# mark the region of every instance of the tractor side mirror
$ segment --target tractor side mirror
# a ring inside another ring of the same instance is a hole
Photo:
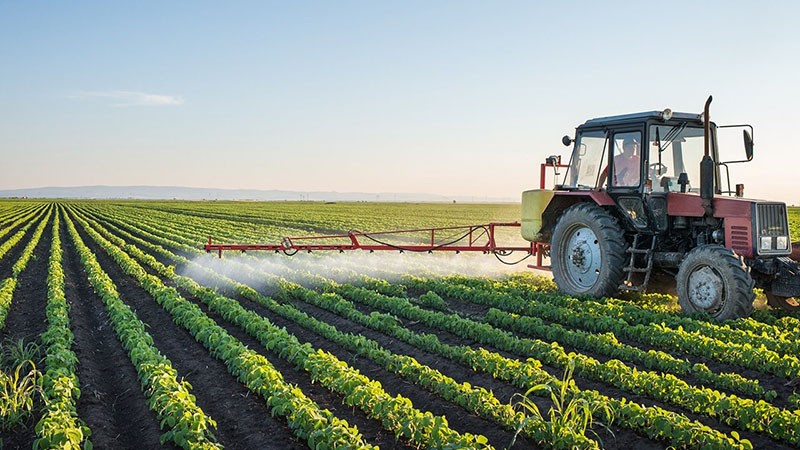
[[[574,142],[572,138],[570,136],[566,135],[562,138],[562,142],[564,146],[569,146]]]
[[[747,161],[751,161],[753,157],[753,146],[754,146],[752,137],[748,130],[744,129],[743,132],[743,138]]]

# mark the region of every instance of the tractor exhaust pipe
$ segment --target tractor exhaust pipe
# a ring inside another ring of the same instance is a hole
[[[704,209],[705,217],[709,218],[713,217],[714,178],[715,163],[710,154],[710,105],[712,101],[712,96],[709,96],[705,104],[703,116],[704,128],[704,155],[700,164],[700,194],[702,201],[702,205]]]

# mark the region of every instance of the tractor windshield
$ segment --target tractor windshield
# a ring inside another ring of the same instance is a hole
[[[565,175],[563,186],[565,188],[585,188],[592,189],[596,187],[598,181],[600,169],[603,165],[607,144],[607,133],[604,131],[589,131],[578,134],[568,169]]]
[[[699,192],[700,172],[700,162],[704,154],[704,129],[699,127],[690,127],[685,123],[677,125],[651,125],[649,132],[650,147],[648,176],[652,184],[652,191],[671,192],[681,191],[677,180],[681,173],[687,173],[688,179],[687,192]]]

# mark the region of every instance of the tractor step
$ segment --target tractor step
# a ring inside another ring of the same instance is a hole
[[[630,256],[628,261],[628,265],[622,269],[627,275],[625,281],[619,287],[620,290],[637,292],[645,291],[652,272],[653,264],[653,255],[656,244],[656,236],[647,234],[638,233],[634,235],[634,239],[631,245],[626,251]],[[644,274],[644,278],[641,284],[634,284],[633,275],[639,273]],[[644,256],[644,266],[637,265],[637,256]],[[648,237],[650,240],[649,245],[645,242]]]

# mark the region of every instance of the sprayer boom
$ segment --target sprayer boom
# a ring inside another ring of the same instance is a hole
[[[345,234],[341,234],[295,237],[284,237],[279,244],[225,244],[213,243],[211,236],[204,248],[207,252],[217,251],[220,258],[223,251],[234,250],[244,252],[253,250],[283,252],[289,256],[301,251],[309,252],[319,250],[344,252],[353,250],[376,251],[392,250],[396,251],[421,252],[446,251],[455,252],[479,252],[506,255],[515,251],[525,252],[529,255],[536,255],[542,250],[533,243],[526,246],[506,246],[497,244],[495,232],[498,227],[521,227],[518,221],[508,223],[492,223],[476,225],[385,231],[370,233],[352,230]],[[392,243],[387,240],[400,240],[404,242],[419,241],[422,234],[426,243]]]

